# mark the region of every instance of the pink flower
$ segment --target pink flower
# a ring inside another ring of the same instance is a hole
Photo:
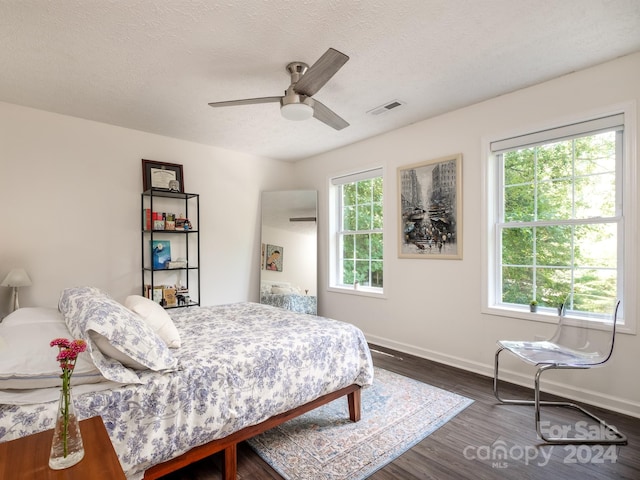
[[[81,339],[76,339],[74,340],[73,340],[69,348],[76,354],[76,356],[80,353],[84,352],[86,349],[87,345],[85,341]]]
[[[50,342],[50,347],[57,346],[67,348],[70,346],[70,342],[68,339],[62,338],[56,338]]]

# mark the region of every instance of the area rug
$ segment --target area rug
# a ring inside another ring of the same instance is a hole
[[[341,398],[272,429],[248,441],[251,447],[286,480],[362,480],[398,457],[448,421],[472,403],[471,399],[376,367],[374,385],[362,390],[362,416],[359,422],[354,423],[349,420],[346,398]]]

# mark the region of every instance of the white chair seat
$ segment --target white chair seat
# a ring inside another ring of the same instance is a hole
[[[537,341],[533,342],[519,341],[497,341],[498,345],[514,354],[524,361],[534,365],[547,365],[585,367],[600,363],[603,359],[599,353],[570,349],[549,341]]]

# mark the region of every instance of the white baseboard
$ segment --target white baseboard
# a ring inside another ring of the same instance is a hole
[[[604,394],[599,392],[574,388],[569,385],[545,380],[545,387],[543,391],[579,402],[603,408],[640,419],[640,403],[634,402],[621,398]],[[365,334],[367,340],[371,343],[454,367],[493,378],[494,366],[470,361],[459,357],[453,356],[380,337],[373,335]],[[500,379],[512,383],[529,388],[533,388],[533,378],[516,372],[500,369]]]

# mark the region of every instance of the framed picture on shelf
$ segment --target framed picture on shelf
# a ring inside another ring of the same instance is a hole
[[[154,286],[152,293],[152,300],[158,304],[162,304],[163,296],[163,286]]]
[[[168,265],[171,260],[171,246],[170,241],[162,240],[152,240],[152,265],[154,270],[167,269]]]
[[[399,258],[462,259],[462,154],[453,155],[398,168],[399,216]]]
[[[183,165],[177,164],[169,163],[143,159],[142,160],[143,192],[151,189],[167,191],[174,191],[184,193]]]

